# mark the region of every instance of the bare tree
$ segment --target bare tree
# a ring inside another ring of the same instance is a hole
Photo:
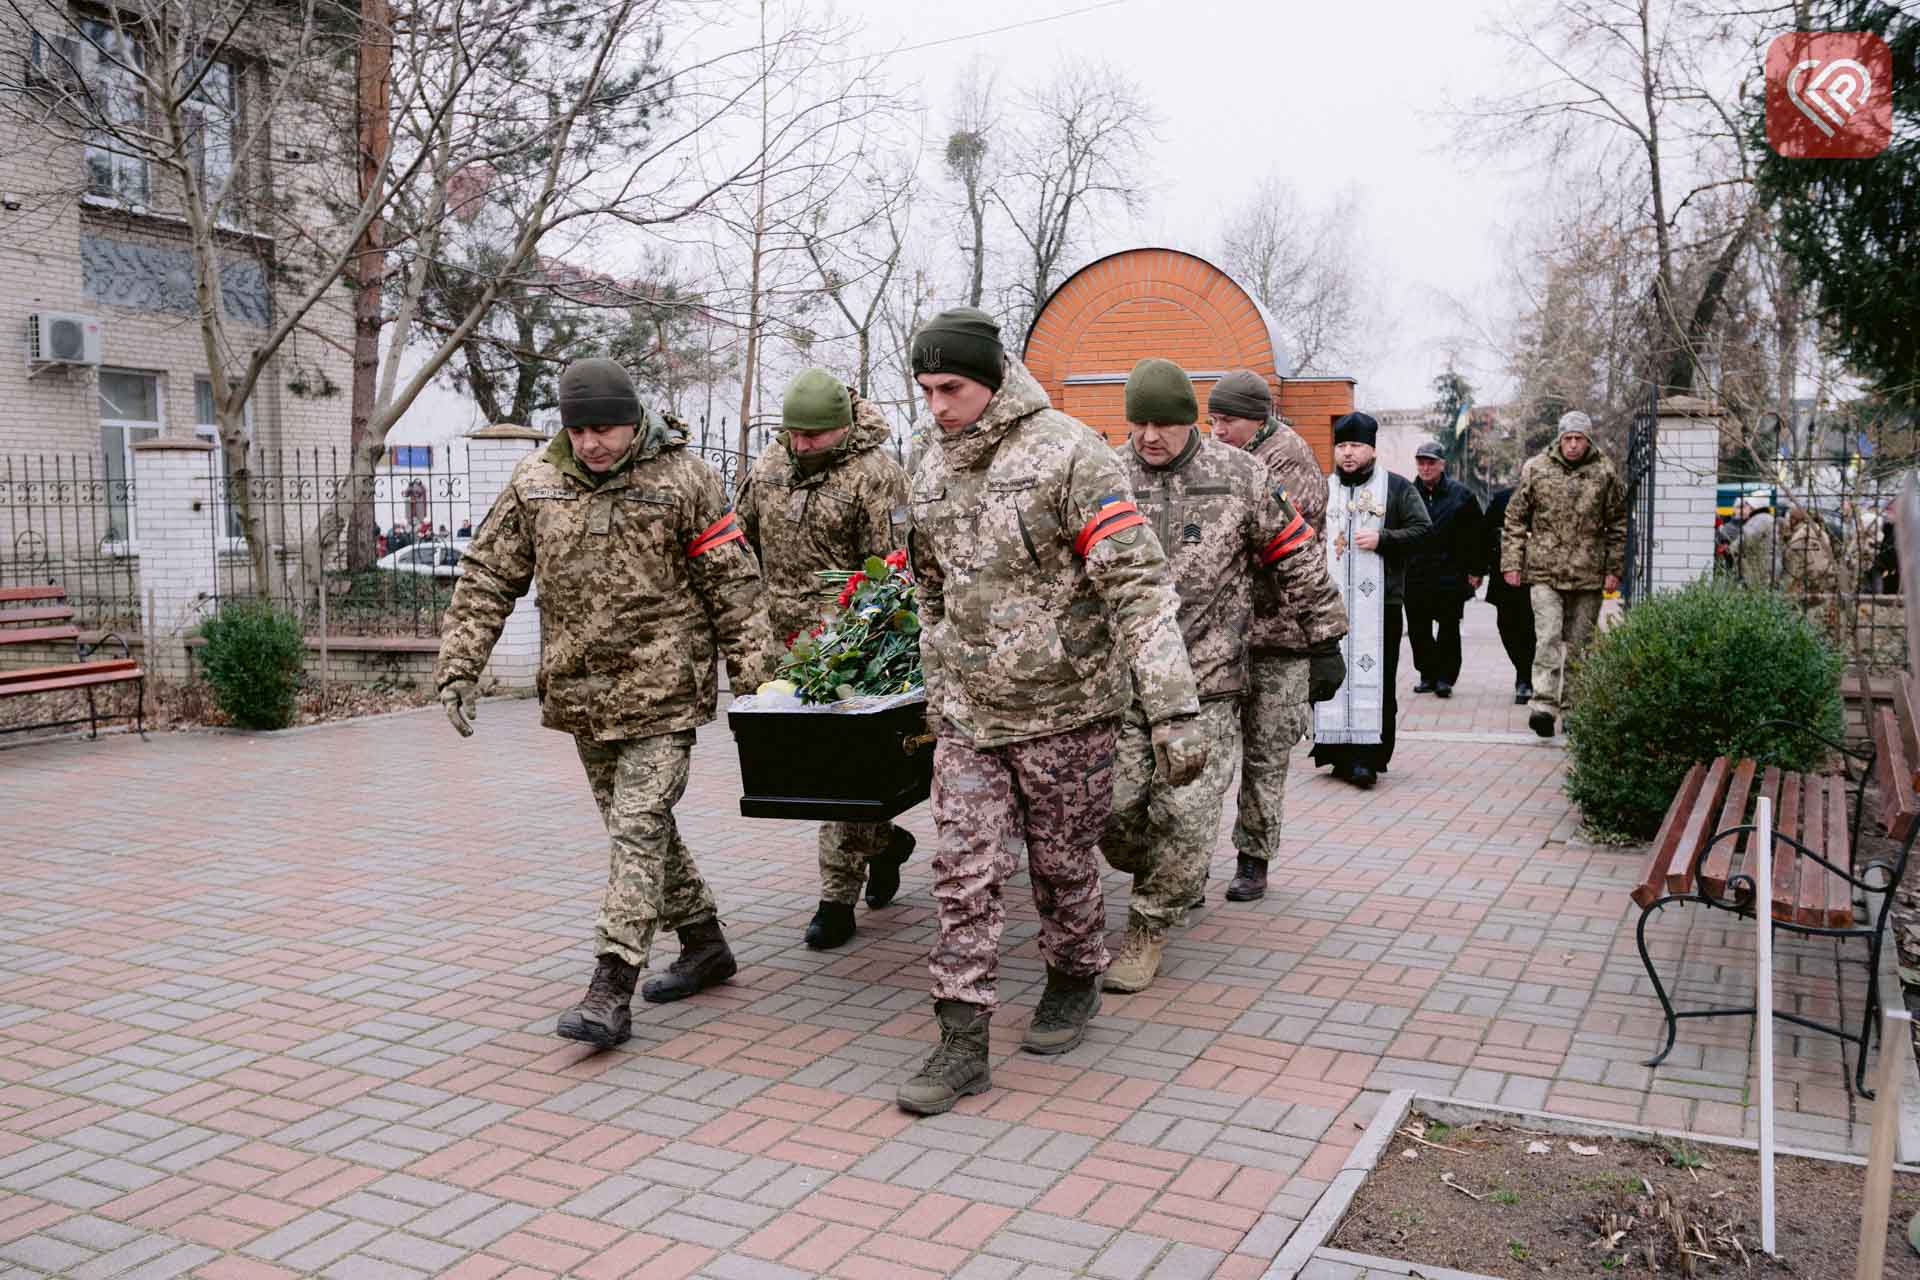
[[[814,226],[803,233],[803,243],[818,275],[820,287],[843,321],[844,330],[832,336],[851,340],[855,348],[856,389],[864,398],[872,395],[875,340],[881,329],[881,318],[911,230],[917,175],[910,161],[891,168],[869,167],[857,190],[836,209],[819,208]]]
[[[987,248],[986,228],[995,176],[998,121],[995,113],[996,75],[978,58],[969,65],[958,86],[950,130],[944,149],[944,167],[961,186],[963,222],[963,249],[968,259],[967,306],[980,307],[984,295]]]
[[[1651,298],[1656,329],[1649,375],[1667,390],[1688,391],[1694,387],[1699,347],[1712,327],[1737,261],[1750,245],[1764,213],[1752,190],[1740,105],[1754,85],[1723,68],[1742,64],[1739,52],[1755,48],[1765,25],[1748,15],[1709,12],[1685,0],[1548,0],[1496,28],[1535,77],[1500,95],[1477,102],[1464,137],[1491,150],[1544,156],[1552,173],[1578,172],[1593,167],[1637,196],[1636,230],[1652,240]],[[1721,233],[1690,288],[1681,283],[1683,259],[1700,249],[1701,218],[1686,216],[1695,201],[1720,188],[1738,188],[1745,212]]]
[[[1112,67],[1084,62],[1069,62],[1043,88],[1023,94],[1001,181],[991,191],[1025,248],[1027,268],[1015,295],[1024,313],[1013,330],[1020,331],[1041,306],[1104,206],[1136,211],[1145,197],[1140,177],[1157,122],[1142,87]]]
[[[1294,186],[1276,175],[1269,175],[1229,220],[1222,234],[1222,264],[1255,295],[1289,343],[1296,368],[1320,370],[1356,358],[1363,320],[1360,274],[1354,238],[1358,199],[1352,191],[1342,192],[1318,210],[1306,211]]]

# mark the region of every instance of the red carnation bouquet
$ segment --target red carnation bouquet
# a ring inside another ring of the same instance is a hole
[[[811,634],[793,637],[781,673],[804,703],[826,703],[866,695],[888,695],[908,692],[922,685],[916,588],[903,549],[883,557],[869,557],[860,570],[825,570],[818,575],[826,582],[840,584],[838,616],[813,628]]]

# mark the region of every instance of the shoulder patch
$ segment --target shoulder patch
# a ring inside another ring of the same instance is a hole
[[[528,485],[521,490],[521,498],[528,500],[574,500],[578,495],[577,491],[567,485]]]

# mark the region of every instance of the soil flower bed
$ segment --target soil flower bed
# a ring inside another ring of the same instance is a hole
[[[1499,1277],[1652,1275],[1684,1277],[1753,1276],[1854,1277],[1865,1169],[1859,1166],[1785,1157],[1776,1160],[1777,1259],[1760,1252],[1757,1154],[1739,1149],[1601,1137],[1573,1138],[1490,1122],[1453,1127],[1410,1113],[1327,1243],[1330,1247]],[[1908,1221],[1920,1210],[1920,1175],[1895,1174],[1887,1253],[1887,1277],[1920,1277],[1920,1260],[1906,1239]]]

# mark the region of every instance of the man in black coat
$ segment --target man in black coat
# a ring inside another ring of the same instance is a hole
[[[1477,591],[1481,574],[1481,513],[1477,498],[1463,485],[1446,474],[1443,448],[1430,439],[1415,450],[1417,481],[1413,487],[1425,505],[1433,527],[1431,535],[1408,555],[1404,604],[1408,633],[1420,679],[1413,692],[1432,692],[1443,699],[1451,696],[1462,662],[1460,628],[1465,601]]]
[[[1536,645],[1533,613],[1528,588],[1509,586],[1500,572],[1501,545],[1505,516],[1514,488],[1508,485],[1493,494],[1482,523],[1475,566],[1487,579],[1486,601],[1496,608],[1498,631],[1507,654],[1516,671],[1514,703],[1524,705],[1533,697],[1531,674]]]

